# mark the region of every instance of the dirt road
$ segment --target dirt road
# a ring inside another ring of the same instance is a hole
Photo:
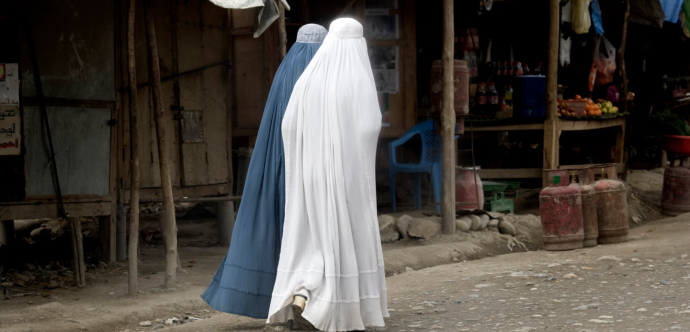
[[[648,223],[631,231],[630,242],[565,252],[532,251],[463,262],[404,273],[387,279],[390,314],[386,328],[380,331],[582,331],[690,331],[690,256],[690,240],[690,215]],[[156,275],[152,273],[163,268],[147,264],[141,295],[135,298],[126,298],[124,284],[105,285],[83,295],[73,289],[42,296],[30,296],[3,301],[0,311],[0,331],[149,331],[157,327],[164,331],[183,332],[220,331],[273,331],[283,328],[267,326],[263,322],[215,312],[206,306],[198,297],[204,288],[212,271],[195,271],[191,267],[174,292],[161,293]],[[187,254],[184,260],[203,267],[204,260],[215,261],[225,253],[218,249],[217,256]],[[202,320],[177,326],[161,324],[156,319],[168,319],[173,317],[192,316]],[[151,321],[151,327],[139,327],[141,321]]]

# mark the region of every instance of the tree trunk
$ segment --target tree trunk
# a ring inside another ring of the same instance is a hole
[[[161,78],[155,28],[151,5],[151,0],[144,0],[144,16],[146,24],[146,32],[148,48],[149,68],[152,85],[151,85],[153,100],[154,119],[155,123],[161,180],[163,194],[166,219],[165,225],[161,230],[165,239],[165,246],[166,268],[164,288],[169,288],[175,285],[178,258],[177,247],[177,231],[169,166],[167,147],[165,136],[165,127],[161,95]]]

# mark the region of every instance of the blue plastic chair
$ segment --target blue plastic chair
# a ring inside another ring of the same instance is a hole
[[[419,210],[422,206],[421,199],[421,177],[423,172],[430,173],[432,180],[432,186],[436,208],[436,212],[440,215],[440,209],[442,182],[441,143],[441,138],[436,132],[434,125],[434,120],[428,120],[416,125],[401,137],[388,144],[389,162],[389,182],[392,210],[394,214],[396,211],[396,174],[401,173],[412,173],[414,201],[415,208]],[[422,151],[420,164],[409,164],[397,163],[395,148],[402,145],[416,135],[420,135],[422,142]],[[459,138],[456,134],[455,139]],[[456,125],[456,132],[458,128]]]

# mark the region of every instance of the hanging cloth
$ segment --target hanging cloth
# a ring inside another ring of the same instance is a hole
[[[221,7],[231,9],[242,9],[255,8],[255,21],[253,29],[253,37],[258,38],[279,16],[279,12],[278,7],[275,1],[279,0],[209,0],[213,3]],[[280,0],[283,4],[286,10],[291,10],[287,0]]]
[[[661,5],[660,0],[637,0],[635,1],[630,1],[630,7],[629,22],[650,26],[654,27],[661,28],[665,19],[665,14]]]
[[[665,20],[672,23],[678,23],[679,19],[681,8],[683,4],[683,0],[661,0],[660,2],[665,16]]]
[[[267,318],[280,252],[284,215],[285,195],[284,158],[281,128],[282,119],[295,83],[316,53],[327,32],[325,28],[314,24],[308,24],[300,28],[296,42],[290,49],[277,71],[271,87],[248,170],[244,189],[231,240],[229,251],[202,297],[213,308],[222,312],[263,319]]]
[[[684,33],[686,37],[690,38],[690,0],[684,0],[684,1],[680,15],[680,20],[682,27],[683,33]]]
[[[382,118],[377,99],[377,92],[361,24],[351,18],[333,20],[324,43],[297,83],[288,104],[282,126],[286,165],[286,199],[284,231],[279,266],[267,323],[285,322],[292,317],[291,304],[296,293],[307,297],[306,307],[302,316],[321,331],[349,331],[384,326],[384,317],[388,317],[384,265],[377,218],[375,179],[375,158]]]

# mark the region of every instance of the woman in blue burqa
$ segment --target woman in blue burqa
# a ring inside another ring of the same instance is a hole
[[[232,236],[229,251],[206,291],[201,296],[210,306],[218,311],[261,319],[267,319],[280,253],[285,209],[285,166],[281,124],[287,105],[296,82],[319,48],[327,33],[324,27],[314,24],[308,24],[300,28],[296,42],[290,49],[277,71],[267,100],[248,171],[242,198]]]

